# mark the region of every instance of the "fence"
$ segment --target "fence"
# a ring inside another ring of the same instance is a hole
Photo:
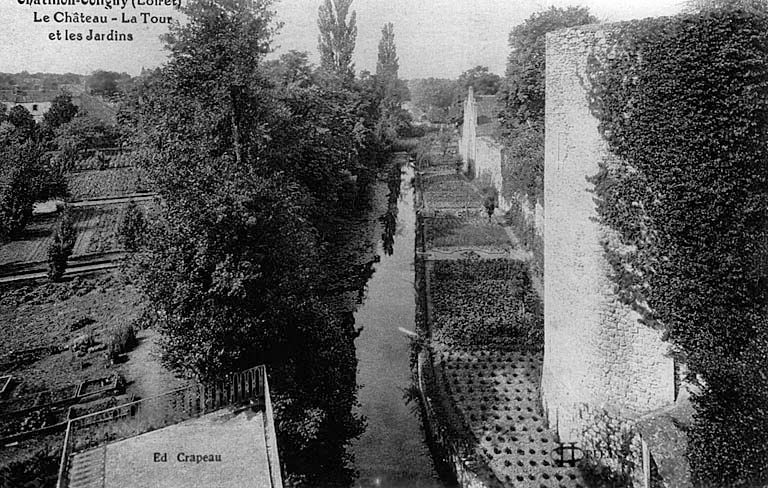
[[[107,443],[119,441],[201,416],[228,406],[256,401],[271,413],[271,405],[267,404],[266,389],[266,371],[264,366],[259,366],[234,374],[222,381],[210,384],[195,384],[152,397],[118,406],[70,420],[67,425],[58,478],[57,488],[64,488],[68,486],[69,462],[73,454],[91,449]]]

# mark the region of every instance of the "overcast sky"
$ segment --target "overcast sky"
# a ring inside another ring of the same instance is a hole
[[[354,0],[352,8],[357,11],[358,35],[354,60],[358,71],[364,69],[374,71],[378,44],[383,24],[390,21],[394,24],[401,78],[443,77],[454,78],[465,70],[478,65],[488,66],[494,73],[503,74],[507,50],[508,31],[533,13],[551,6],[586,5],[600,20],[611,21],[675,14],[680,11],[680,0],[589,0],[578,2],[563,0],[544,1],[530,0]],[[0,72],[30,71],[89,73],[101,69],[138,74],[142,67],[156,67],[164,62],[165,54],[158,38],[166,26],[137,24],[124,27],[117,22],[93,30],[133,32],[134,42],[50,41],[47,35],[58,30],[82,31],[86,35],[90,25],[64,24],[34,22],[34,11],[40,16],[64,10],[119,18],[121,10],[85,7],[71,8],[22,6],[15,0],[0,0]],[[317,62],[317,10],[322,0],[278,0],[275,8],[284,26],[275,43],[278,48],[276,54],[292,49],[310,52],[312,62]],[[176,15],[171,9],[155,7],[151,10],[156,16]],[[129,6],[124,12],[130,17],[137,12]]]

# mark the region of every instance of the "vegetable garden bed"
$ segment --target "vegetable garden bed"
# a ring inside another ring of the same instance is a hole
[[[83,382],[51,390],[47,390],[5,401],[0,403],[0,413],[4,416],[21,415],[35,410],[48,409],[91,400],[112,394],[119,394],[124,391],[125,383],[121,376],[114,374],[113,375]]]
[[[120,246],[117,240],[119,224],[127,208],[128,203],[119,203],[94,206],[75,207],[71,209],[77,236],[72,256],[103,253],[118,250]],[[36,263],[42,267],[47,266],[47,252],[57,220],[55,216],[35,216],[21,236],[0,246],[0,275],[11,274],[21,263]],[[136,204],[147,213],[155,203],[151,201],[141,201]]]
[[[512,245],[507,234],[502,226],[494,222],[488,222],[488,219],[480,215],[462,217],[450,215],[424,219],[424,229],[427,249],[451,247],[482,247],[512,249]]]
[[[439,174],[433,175],[425,174],[419,180],[419,187],[422,193],[424,203],[431,208],[452,207],[482,208],[483,202],[482,196],[478,194],[471,184],[464,180],[461,176],[454,173],[450,175]]]
[[[532,288],[523,262],[511,260],[479,260],[435,261],[431,273],[432,323],[434,339],[444,344],[452,346],[472,346],[505,349],[523,349],[540,350],[543,346],[543,306]]]
[[[118,375],[116,374],[109,377],[100,378],[93,380],[86,381],[80,384],[76,395],[80,398],[106,394],[108,393],[117,394],[121,393],[124,389],[124,380]]]
[[[152,191],[152,187],[146,176],[140,169],[133,167],[123,167],[100,170],[83,171],[69,174],[67,179],[70,196],[74,201],[105,197],[117,196],[148,192]]]

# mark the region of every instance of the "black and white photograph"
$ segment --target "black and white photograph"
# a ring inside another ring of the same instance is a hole
[[[768,488],[768,0],[0,0],[0,488]]]

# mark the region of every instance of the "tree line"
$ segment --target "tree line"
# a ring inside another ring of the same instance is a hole
[[[132,259],[131,275],[147,298],[161,336],[163,362],[172,369],[207,381],[260,363],[269,366],[281,453],[291,484],[313,486],[343,485],[353,479],[345,444],[362,432],[365,422],[354,413],[357,387],[354,339],[358,334],[351,314],[334,305],[338,298],[326,296],[334,270],[329,269],[329,239],[340,216],[356,217],[366,210],[366,191],[388,164],[387,152],[410,124],[400,105],[403,96],[392,24],[384,25],[376,72],[355,76],[351,59],[357,31],[350,0],[325,0],[318,11],[320,66],[311,66],[306,53],[292,51],[268,61],[276,28],[272,0],[191,0],[182,8],[189,22],[172,26],[165,40],[170,56],[166,65],[142,76],[120,115],[130,131],[136,164],[148,172],[162,198],[160,215],[145,222],[147,229]]]

